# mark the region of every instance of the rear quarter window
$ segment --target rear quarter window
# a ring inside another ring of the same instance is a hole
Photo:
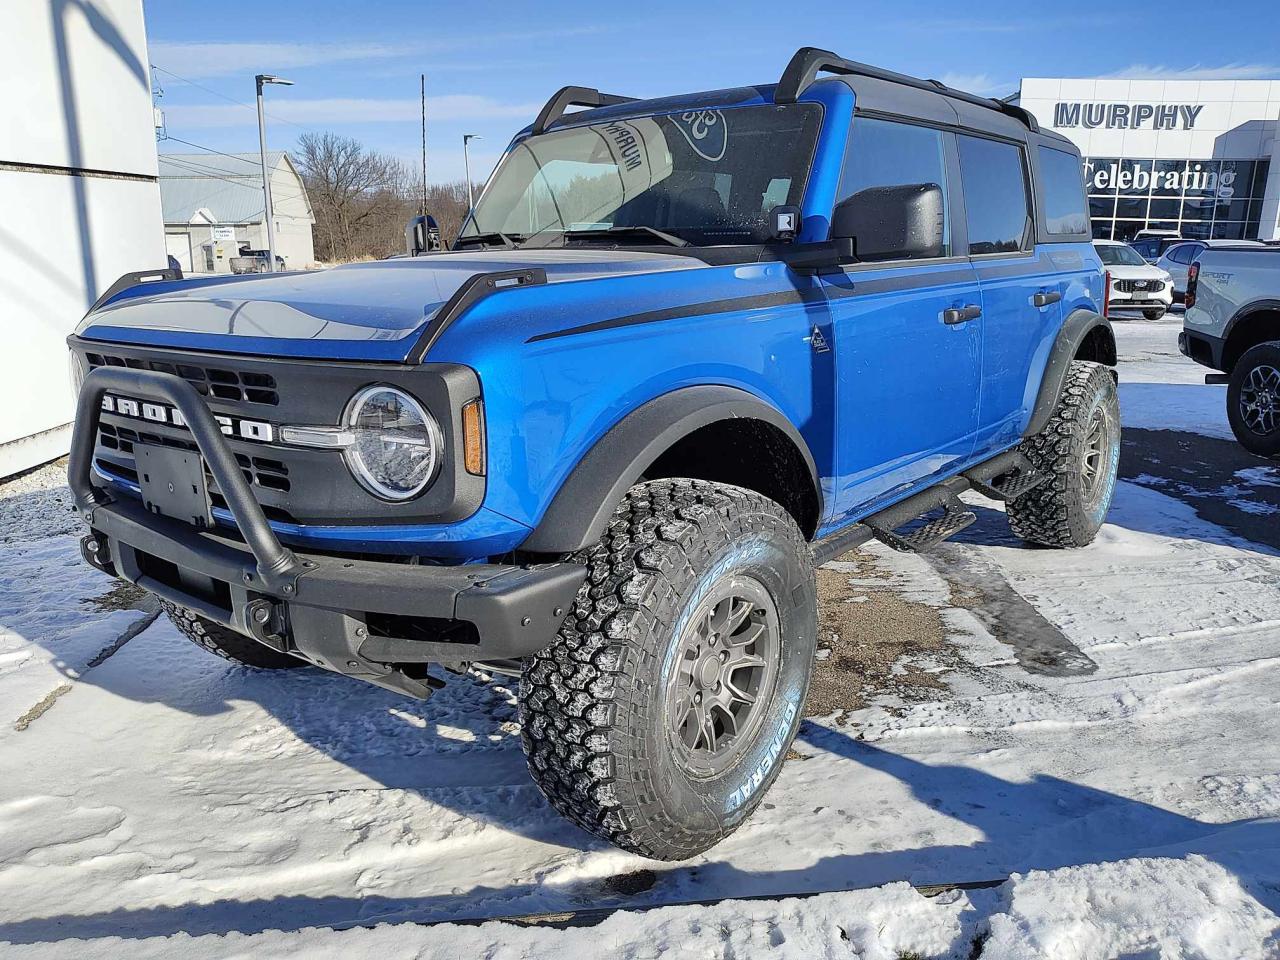
[[[1089,224],[1084,192],[1081,161],[1075,155],[1041,145],[1038,149],[1041,179],[1041,193],[1047,233],[1051,235],[1075,235],[1088,233]]]

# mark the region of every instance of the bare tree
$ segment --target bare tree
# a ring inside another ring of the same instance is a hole
[[[315,214],[315,246],[318,258],[329,262],[382,257],[404,250],[404,229],[408,219],[418,212],[422,185],[400,160],[365,148],[360,141],[331,133],[307,134],[300,136],[296,159]],[[449,245],[457,235],[467,211],[466,183],[462,181],[428,186],[426,211],[437,220],[442,240]]]
[[[413,212],[413,181],[404,164],[397,159],[367,149],[357,140],[330,133],[316,134],[306,133],[299,138],[298,165],[308,192],[315,218],[315,244],[319,258],[332,261],[384,256],[403,247],[403,225]]]

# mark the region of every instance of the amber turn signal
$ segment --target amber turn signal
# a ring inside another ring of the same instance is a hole
[[[465,404],[462,409],[464,467],[470,475],[484,475],[486,464],[484,438],[483,402],[477,398]]]

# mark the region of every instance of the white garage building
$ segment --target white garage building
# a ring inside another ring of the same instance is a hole
[[[1017,102],[1037,117],[1038,123],[1075,141],[1083,155],[1094,237],[1129,241],[1142,228],[1174,230],[1189,238],[1280,239],[1280,140],[1280,80],[1034,79],[1023,79]]]
[[[125,272],[164,268],[166,261],[157,173],[153,107],[141,0],[66,0],[56,3],[22,1],[0,5],[0,74],[7,80],[0,107],[0,338],[0,478],[64,454],[69,446],[72,409],[65,339],[95,299]]]
[[[161,155],[158,162],[167,251],[177,259],[185,273],[231,273],[230,261],[244,245],[253,250],[267,249],[260,157],[257,152],[241,154],[189,154]],[[314,265],[313,228],[314,218],[303,181],[286,152],[272,151],[267,154],[271,183],[276,255],[284,260],[285,269],[306,269]]]

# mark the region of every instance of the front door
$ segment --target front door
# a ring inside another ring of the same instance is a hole
[[[860,116],[854,120],[838,201],[872,187],[912,184],[938,184],[947,198],[942,256],[928,259],[893,259],[860,263],[822,278],[830,303],[838,412],[837,476],[834,484],[835,520],[844,522],[901,497],[930,478],[950,473],[972,454],[978,419],[983,331],[978,283],[972,265],[952,247],[950,187],[956,175],[944,132],[931,127]]]

